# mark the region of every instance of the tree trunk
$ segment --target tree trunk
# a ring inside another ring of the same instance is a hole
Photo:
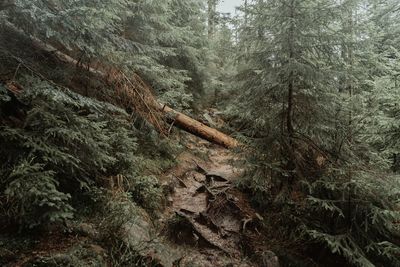
[[[156,111],[160,112],[164,119],[166,121],[179,128],[208,141],[228,148],[233,148],[239,145],[238,141],[231,137],[223,133],[189,117],[166,106],[158,103],[154,98],[154,100],[147,98],[144,95],[150,91],[140,92],[140,88],[145,89],[149,87],[138,77],[139,80],[134,81],[138,84],[128,83],[129,86],[136,87],[131,90],[139,90],[137,93],[141,95],[141,99],[147,107],[149,112]],[[81,68],[102,79],[109,80],[109,75],[105,71],[96,69],[81,63],[75,59],[38,39],[32,38],[34,45],[39,49],[48,52],[64,63],[71,66]],[[11,92],[15,94],[20,92],[23,88],[13,83],[7,83],[6,86]],[[125,105],[133,105],[132,101],[127,101]],[[152,120],[150,113],[150,122],[154,123],[156,120]],[[160,128],[157,124],[155,128]]]
[[[288,134],[291,142],[293,141],[294,133],[293,121],[294,105],[293,101],[294,95],[294,74],[292,68],[291,69],[289,74],[288,87],[288,107],[286,121]],[[294,3],[292,0],[291,7],[291,15],[290,13],[291,22],[290,20],[291,25],[289,31],[289,64],[293,64],[294,54],[293,41],[294,43],[294,26],[293,22],[294,18]]]
[[[200,122],[193,119],[186,115],[176,111],[171,108],[167,106],[162,106],[161,109],[167,115],[166,117],[168,122],[177,127],[181,129],[199,137],[213,143],[223,146],[227,148],[234,148],[238,146],[239,142],[235,139],[223,133]]]
[[[208,38],[211,39],[212,39],[214,34],[216,21],[216,14],[217,0],[209,0],[207,1],[208,11],[207,13],[208,17]]]

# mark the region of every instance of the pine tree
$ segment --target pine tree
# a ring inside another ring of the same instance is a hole
[[[394,199],[398,197],[398,190],[390,190],[397,187],[398,180],[376,163],[382,161],[375,148],[362,138],[365,131],[363,120],[368,104],[367,92],[371,92],[378,77],[377,72],[385,71],[374,48],[376,38],[371,31],[371,23],[361,1],[306,1],[288,0],[284,1],[258,1],[248,6],[247,22],[241,35],[247,37],[239,41],[248,49],[242,51],[248,58],[240,67],[244,71],[237,77],[242,81],[241,90],[245,92],[240,99],[232,105],[230,111],[244,137],[254,148],[250,157],[249,180],[241,183],[253,190],[255,198],[261,207],[271,204],[278,212],[277,217],[284,218],[285,224],[280,230],[288,236],[295,236],[296,242],[316,242],[349,264],[356,266],[372,266],[379,264],[397,266],[400,260],[396,254],[399,248],[395,240],[399,233],[394,224],[399,216]],[[371,71],[366,70],[366,66],[374,67]]]
[[[399,36],[396,32],[400,23],[400,10],[397,1],[388,1],[384,3],[376,1],[370,1],[371,9],[368,14],[370,18],[369,34],[373,40],[369,50],[376,55],[375,64],[369,67],[368,75],[373,77],[370,88],[364,95],[367,103],[366,108],[367,109],[363,117],[363,140],[373,146],[384,160],[381,164],[391,165],[392,169],[397,170],[399,165],[398,156],[400,150],[399,143],[399,126],[398,122],[399,114],[398,81],[400,68],[398,62],[400,47],[398,43]],[[390,158],[391,162],[387,162]]]
[[[284,154],[286,169],[290,172],[296,169],[295,153],[296,147],[295,143],[305,135],[311,137],[317,143],[332,133],[331,129],[318,127],[322,125],[332,125],[329,120],[334,117],[336,96],[336,84],[335,80],[340,62],[339,56],[334,47],[340,39],[336,32],[333,18],[337,12],[329,1],[259,1],[248,7],[251,16],[248,17],[249,23],[247,36],[251,36],[248,43],[243,45],[248,46],[250,56],[247,68],[243,71],[244,82],[242,87],[245,92],[237,105],[239,109],[240,119],[249,125],[246,135],[256,137],[263,148],[269,150],[272,145],[274,153],[268,155],[273,162]],[[333,147],[334,143],[325,143],[325,147]],[[334,106],[327,106],[328,101]],[[257,118],[254,124],[250,122]]]
[[[207,5],[208,11],[207,9],[208,21],[208,38],[211,39],[212,39],[215,31],[217,20],[217,7],[219,0],[207,0]]]
[[[234,82],[232,79],[237,73],[236,65],[237,59],[237,53],[236,55],[237,46],[235,43],[235,31],[233,28],[235,20],[231,18],[229,14],[221,14],[219,20],[219,24],[215,31],[214,36],[210,43],[211,50],[213,53],[210,69],[213,74],[211,83],[209,85],[210,102],[218,107],[223,102],[233,98],[235,92],[230,88],[234,87]]]
[[[16,0],[1,11],[0,68],[2,75],[0,83],[0,141],[2,149],[0,156],[0,194],[2,210],[7,211],[0,215],[1,222],[8,225],[15,222],[22,227],[42,226],[71,219],[77,213],[75,204],[83,199],[95,202],[100,190],[107,190],[107,181],[119,177],[130,185],[126,189],[135,202],[154,211],[160,204],[161,194],[157,179],[147,174],[172,162],[170,147],[164,144],[150,127],[131,110],[123,110],[115,106],[73,93],[66,86],[87,95],[115,93],[107,82],[93,78],[80,68],[71,70],[42,51],[37,51],[30,38],[36,38],[49,43],[82,62],[95,67],[99,65],[123,70],[127,73],[140,72],[141,55],[161,51],[162,57],[168,55],[176,56],[175,51],[180,39],[176,32],[171,36],[161,36],[157,43],[146,46],[154,50],[140,50],[137,44],[149,41],[142,36],[138,41],[131,38],[123,31],[130,20],[144,15],[138,7],[139,1],[105,1],[100,4],[90,1],[30,1]],[[18,97],[10,93],[3,84],[3,79],[20,84],[24,89]],[[152,59],[156,67],[167,69],[173,69],[162,62],[158,54],[156,60]],[[168,77],[175,82],[188,79],[184,70],[175,70],[184,74],[176,77]],[[153,5],[156,14],[168,10],[169,5],[162,4],[160,9]],[[146,21],[140,28],[155,27],[155,21]],[[158,160],[163,153],[163,161]],[[166,26],[170,25],[165,17]],[[163,33],[166,28],[159,28]],[[161,74],[158,81],[162,81]]]
[[[185,2],[176,0],[160,1],[145,1],[141,0],[129,1],[122,0],[112,1],[103,1],[100,5],[95,1],[35,1],[17,0],[1,12],[6,15],[8,21],[29,34],[44,41],[49,42],[64,52],[86,64],[104,64],[140,74],[155,90],[164,100],[173,106],[187,106],[186,102],[190,102],[192,93],[199,97],[203,92],[203,80],[207,58],[203,54],[208,42],[204,40],[205,31],[202,14],[203,7],[200,1]]]

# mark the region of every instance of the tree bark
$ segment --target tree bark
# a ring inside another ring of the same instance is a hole
[[[239,142],[235,139],[221,132],[202,123],[198,121],[193,119],[186,115],[176,111],[171,108],[167,106],[162,106],[161,109],[167,116],[166,117],[168,122],[181,129],[194,135],[213,143],[223,146],[227,148],[234,148],[238,146]]]

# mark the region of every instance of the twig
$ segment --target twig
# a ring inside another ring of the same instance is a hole
[[[16,77],[21,65],[21,63],[19,63],[14,73],[13,79],[11,80],[15,81]]]
[[[28,70],[34,75],[38,76],[39,78],[48,82],[53,85],[62,89],[65,90],[69,91],[70,90],[66,87],[58,84],[51,80],[47,78],[39,72],[35,70],[26,63],[21,59],[17,57],[12,54],[10,54],[10,57],[14,59],[18,62],[19,62],[19,66],[22,66]],[[15,76],[14,79],[15,81]]]
[[[174,119],[174,120],[171,124],[168,131],[168,136],[170,136],[170,134],[174,125],[176,121],[176,119]]]

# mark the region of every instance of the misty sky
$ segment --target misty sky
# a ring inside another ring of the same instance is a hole
[[[218,10],[219,12],[228,13],[234,14],[235,12],[235,7],[240,5],[242,2],[242,0],[222,0],[220,4],[219,5]]]

